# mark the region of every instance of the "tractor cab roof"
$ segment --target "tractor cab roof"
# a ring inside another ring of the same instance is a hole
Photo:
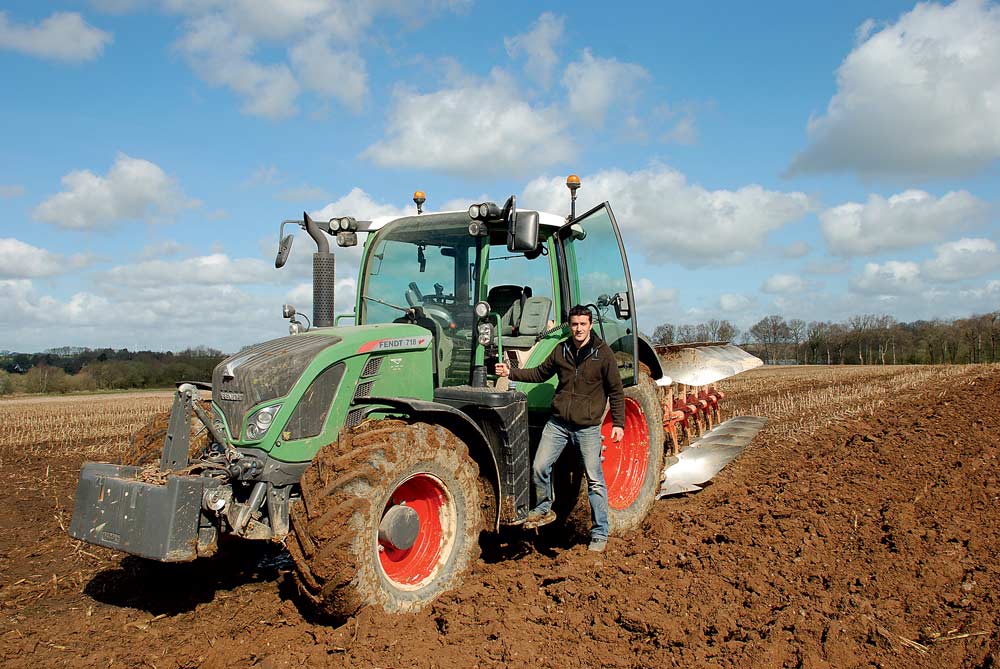
[[[471,222],[468,211],[463,210],[398,217],[387,216],[375,218],[362,229],[373,233],[391,223],[456,224],[462,223],[467,224]],[[555,214],[539,211],[539,228],[549,233],[566,223],[566,217]],[[531,210],[518,210],[522,211],[533,211]]]

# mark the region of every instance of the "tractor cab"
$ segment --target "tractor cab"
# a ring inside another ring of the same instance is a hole
[[[491,203],[470,206],[469,211],[417,215],[370,224],[362,262],[355,313],[358,325],[409,322],[427,328],[434,338],[435,387],[493,384],[486,374],[497,360],[505,359],[520,367],[538,364],[567,333],[562,326],[570,307],[577,304],[589,305],[594,313],[595,331],[615,349],[624,383],[635,382],[636,336],[631,282],[617,227],[609,205],[604,204],[569,222],[559,215],[521,210],[510,217],[489,215],[500,208]],[[527,221],[532,229],[524,235],[519,222]]]

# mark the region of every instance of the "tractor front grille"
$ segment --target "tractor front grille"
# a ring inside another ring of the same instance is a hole
[[[367,398],[371,396],[371,391],[375,381],[368,381],[363,383],[358,384],[355,391],[354,396],[354,401],[361,399]]]
[[[361,376],[366,377],[373,376],[379,373],[384,357],[380,356],[378,357],[371,357],[365,364],[362,371]]]
[[[340,342],[340,337],[325,335],[295,335],[274,340],[250,347],[222,361],[213,371],[213,402],[224,414],[233,438],[240,439],[243,420],[247,412],[259,403],[287,395],[306,368],[321,351]]]
[[[368,407],[360,407],[349,412],[345,421],[344,426],[345,429],[354,427],[360,424],[365,418],[369,409]]]

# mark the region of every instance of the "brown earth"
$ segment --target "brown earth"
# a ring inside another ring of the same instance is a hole
[[[276,547],[233,544],[215,557],[187,565],[156,565],[72,541],[66,535],[77,473],[84,456],[41,444],[28,448],[0,444],[0,478],[7,497],[0,511],[0,661],[3,667],[289,667],[312,666],[445,667],[493,666],[736,667],[1000,667],[1000,519],[997,457],[1000,452],[1000,369],[994,366],[928,374],[912,384],[885,373],[890,391],[848,407],[825,401],[806,416],[796,415],[795,401],[834,378],[802,379],[775,393],[775,407],[787,406],[740,459],[697,496],[660,501],[640,532],[612,542],[600,557],[557,530],[485,538],[483,559],[473,565],[462,586],[420,613],[392,616],[367,610],[337,628],[315,619],[293,590],[287,556]],[[777,377],[761,376],[764,388],[777,388]]]

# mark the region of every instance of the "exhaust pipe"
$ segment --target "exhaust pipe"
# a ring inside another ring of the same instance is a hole
[[[312,323],[314,327],[330,327],[334,326],[335,310],[335,256],[329,250],[329,243],[324,230],[303,211],[305,228],[317,245],[317,252],[313,254],[313,314]]]

